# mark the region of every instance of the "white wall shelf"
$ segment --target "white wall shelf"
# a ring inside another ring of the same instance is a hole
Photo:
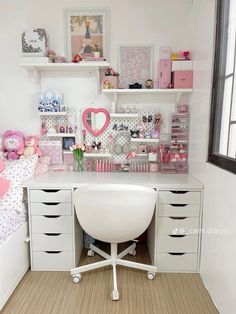
[[[108,157],[108,158],[112,156],[111,153],[84,153],[84,157],[98,157],[99,158],[104,157]]]
[[[135,142],[146,143],[159,143],[159,139],[151,138],[131,138],[131,142]]]
[[[110,117],[113,118],[138,118],[139,116],[139,114],[137,113],[110,113]]]
[[[175,95],[181,93],[181,94],[186,93],[191,93],[192,91],[192,89],[103,89],[103,93],[106,94],[143,94],[166,94]]]
[[[62,137],[60,138],[67,137],[74,137],[76,136],[75,133],[47,133],[46,136],[49,137]]]
[[[68,113],[64,111],[65,112],[38,112],[39,116],[67,116],[68,114]]]
[[[105,61],[97,62],[99,61],[83,61],[85,62],[75,63],[25,63],[21,63],[20,66],[28,70],[47,71],[71,71],[90,70],[96,70],[101,68],[105,68],[109,67],[109,62]]]

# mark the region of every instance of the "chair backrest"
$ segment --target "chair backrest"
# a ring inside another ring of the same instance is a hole
[[[82,228],[90,235],[96,239],[111,243],[119,243],[134,239],[144,232],[149,225],[153,215],[157,198],[157,194],[155,190],[151,188],[142,186],[119,184],[99,184],[97,185],[86,185],[76,189],[73,195],[73,199],[77,216]]]

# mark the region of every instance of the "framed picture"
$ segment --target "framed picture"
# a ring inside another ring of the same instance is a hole
[[[119,61],[118,59],[120,77],[119,78],[119,88],[129,88],[129,84],[133,84],[137,82],[137,83],[142,84],[143,89],[145,86],[145,81],[149,79],[153,79],[153,45],[147,45],[123,46],[123,45],[119,47],[118,58],[119,56]]]
[[[83,8],[79,9],[65,9],[65,31],[66,49],[68,61],[70,61],[74,56],[79,54],[86,60],[92,60],[93,57],[99,58],[108,59],[109,55],[109,51],[108,47],[109,43],[110,15],[110,10],[107,8]],[[100,52],[96,55],[95,52]]]
[[[75,137],[63,137],[63,141],[62,146],[63,150],[69,150],[70,146],[76,145],[75,144]]]

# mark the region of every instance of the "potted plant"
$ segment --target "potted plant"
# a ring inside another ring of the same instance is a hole
[[[93,48],[93,53],[95,58],[99,58],[100,56],[100,52],[99,43],[94,43]]]

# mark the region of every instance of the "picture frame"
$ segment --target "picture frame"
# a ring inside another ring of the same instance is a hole
[[[108,60],[109,58],[110,20],[110,8],[80,8],[78,9],[65,9],[64,14],[65,22],[64,20],[65,28],[65,46],[66,54],[68,61],[71,61],[75,55],[81,55],[84,60],[102,59]],[[94,49],[99,50],[99,56],[94,54]]]
[[[153,79],[153,50],[154,48],[152,44],[147,44],[143,45],[120,45],[118,49],[118,61],[119,75],[120,73],[119,80],[119,88],[129,88],[129,84],[137,83],[142,84],[142,88],[145,88],[145,81],[149,79]]]
[[[63,137],[62,146],[63,150],[69,150],[70,147],[74,145],[75,145],[75,137]]]

